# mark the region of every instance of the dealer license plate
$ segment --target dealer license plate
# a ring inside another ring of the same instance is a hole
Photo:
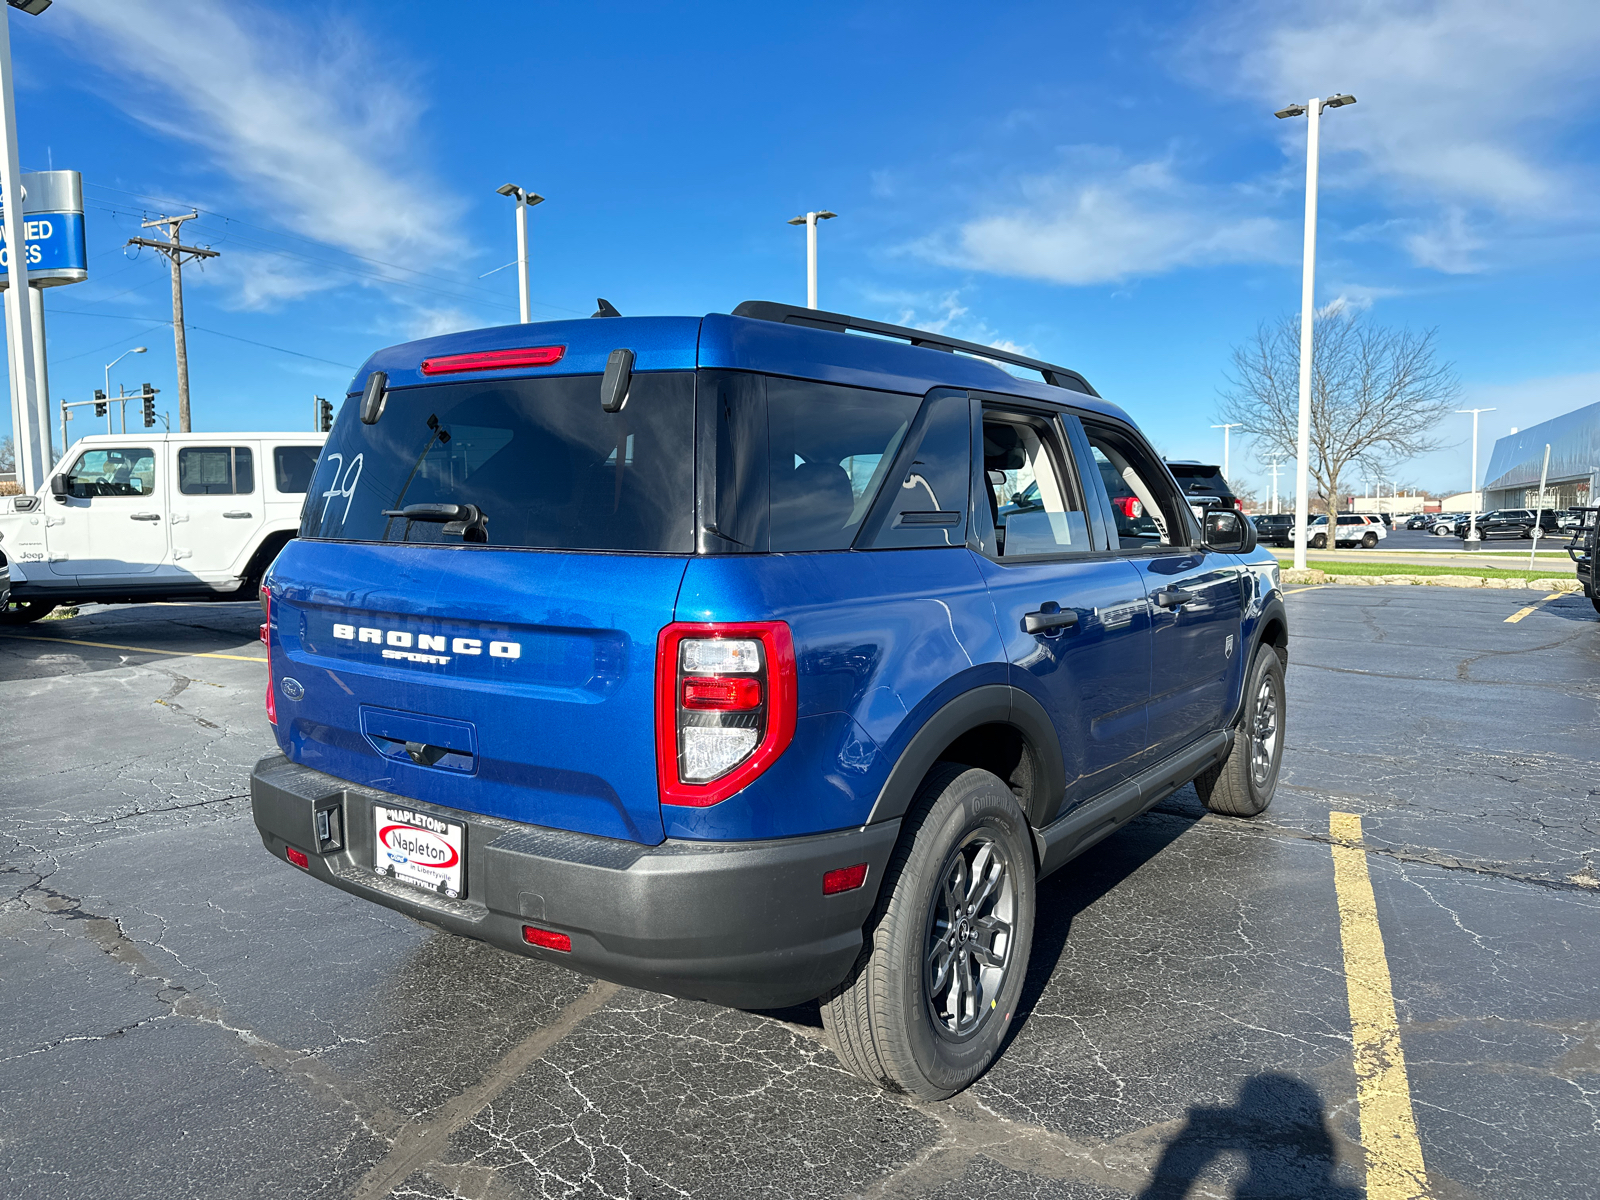
[[[376,873],[414,885],[447,898],[458,899],[464,895],[464,874],[465,828],[414,810],[374,804],[375,835],[374,868]]]

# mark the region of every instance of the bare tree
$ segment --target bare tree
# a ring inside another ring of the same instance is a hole
[[[1317,325],[1312,367],[1309,471],[1313,490],[1323,496],[1328,516],[1327,550],[1334,550],[1341,480],[1351,468],[1362,467],[1373,473],[1438,448],[1445,442],[1433,432],[1461,390],[1452,366],[1437,359],[1433,333],[1368,326],[1357,314],[1337,314]],[[1232,368],[1218,406],[1219,421],[1236,422],[1254,439],[1258,455],[1292,459],[1297,451],[1299,351],[1299,317],[1289,316],[1259,327],[1253,340],[1233,349]]]

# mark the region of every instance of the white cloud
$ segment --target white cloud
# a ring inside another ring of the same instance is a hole
[[[218,286],[228,294],[223,307],[238,311],[265,311],[275,309],[282,304],[337,287],[343,281],[324,272],[291,263],[279,258],[234,249],[214,260],[204,261],[185,268],[185,286]]]
[[[942,264],[1073,285],[1105,284],[1180,267],[1225,262],[1277,261],[1287,254],[1279,221],[1247,212],[1237,197],[1179,179],[1168,160],[1119,165],[1098,149],[1079,148],[1067,156],[1072,161],[1059,172],[1026,178],[1017,183],[1015,201],[968,220],[953,232],[914,243],[911,250]]]
[[[1341,4],[1307,8],[1257,2],[1208,24],[1193,38],[1191,72],[1212,87],[1221,79],[1265,107],[1341,91],[1354,93],[1359,103],[1323,114],[1324,188],[1381,188],[1410,211],[1402,243],[1419,265],[1450,273],[1477,270],[1489,236],[1506,222],[1588,220],[1595,172],[1571,154],[1570,129],[1588,118],[1600,87],[1593,65],[1600,50],[1600,7],[1591,0],[1349,0]],[[1291,166],[1303,160],[1304,122],[1284,121],[1280,133]],[[1439,205],[1438,217],[1416,217],[1417,202]]]
[[[330,19],[301,25],[264,8],[210,0],[103,0],[93,4],[59,5],[40,26],[67,41],[84,64],[83,78],[133,118],[177,141],[192,144],[233,180],[248,203],[278,224],[354,253],[391,255],[410,247],[454,242],[448,231],[452,205],[409,161],[418,106],[394,54],[375,53],[369,39]]]

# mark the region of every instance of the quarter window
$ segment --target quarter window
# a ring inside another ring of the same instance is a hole
[[[248,494],[254,491],[253,468],[253,453],[249,447],[186,447],[179,450],[178,457],[179,492],[185,495],[217,495]]]
[[[153,449],[140,447],[97,449],[86,451],[73,466],[68,477],[69,491],[72,496],[81,499],[100,497],[148,497],[155,492],[155,455]]]
[[[322,448],[315,446],[281,446],[273,449],[274,477],[277,491],[286,494],[303,494],[307,492]]]

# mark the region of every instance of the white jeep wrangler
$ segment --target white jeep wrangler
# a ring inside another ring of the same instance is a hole
[[[178,599],[254,598],[261,575],[297,530],[304,497],[326,435],[321,433],[168,434],[147,432],[88,436],[74,443],[38,494],[0,497],[0,547],[10,564],[11,594],[0,621],[19,623],[39,619],[59,603],[126,602]]]

